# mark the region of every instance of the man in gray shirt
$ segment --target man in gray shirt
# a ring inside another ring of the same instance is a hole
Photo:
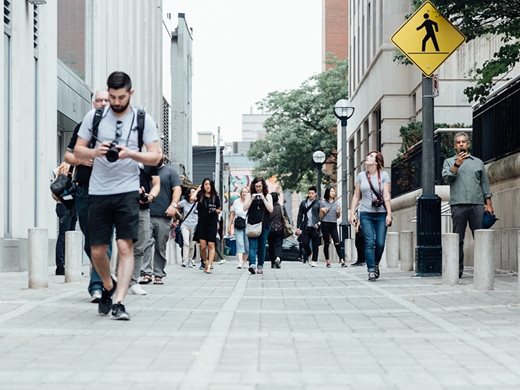
[[[459,234],[459,277],[462,277],[464,266],[464,255],[463,250],[465,233],[468,223],[473,235],[475,229],[482,229],[482,221],[484,210],[492,213],[494,212],[491,199],[492,195],[490,189],[487,175],[484,164],[481,160],[469,154],[470,141],[467,133],[459,132],[454,136],[454,144],[456,151],[456,155],[445,160],[443,166],[442,176],[446,183],[450,185],[450,203],[453,225],[453,232]]]
[[[105,108],[98,129],[98,134],[94,137],[92,129],[95,110],[90,111],[85,117],[78,133],[78,138],[73,155],[80,160],[94,159],[89,188],[88,228],[91,247],[91,260],[103,282],[103,289],[98,308],[99,314],[106,315],[112,310],[112,318],[119,320],[130,320],[123,304],[134,267],[133,246],[138,237],[139,203],[139,161],[145,165],[156,165],[161,157],[155,122],[146,114],[142,139],[146,148],[144,152],[139,149],[139,138],[137,128],[137,110],[129,104],[133,93],[131,78],[123,72],[115,71],[108,77],[107,82],[110,106]],[[116,230],[116,241],[118,249],[118,287],[111,276],[107,249],[112,237],[112,232],[114,225]],[[107,153],[111,147],[115,158],[107,159]],[[113,295],[115,304],[111,305]]]

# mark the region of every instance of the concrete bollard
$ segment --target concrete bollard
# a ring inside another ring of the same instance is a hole
[[[474,288],[478,290],[494,290],[494,258],[496,254],[495,247],[495,231],[488,229],[475,230],[474,245]]]
[[[48,288],[48,270],[49,266],[48,251],[48,238],[47,229],[41,228],[28,228],[28,288]]]
[[[399,256],[401,264],[401,270],[406,271],[413,271],[414,263],[415,255],[414,257],[413,235],[413,231],[403,231],[399,233]]]
[[[81,271],[83,252],[83,245],[82,240],[83,236],[81,231],[67,231],[65,234],[65,282],[77,282],[81,281]]]
[[[344,244],[344,250],[345,260],[347,263],[353,261],[354,252],[353,251],[353,239],[345,239]]]
[[[517,247],[517,260],[518,262],[517,273],[519,276],[518,278],[519,288],[520,291],[520,230],[518,230]]]
[[[386,239],[386,264],[387,268],[398,268],[399,254],[399,233],[395,232],[388,232]]]
[[[453,285],[459,284],[459,235],[456,233],[442,233],[442,281],[444,284]]]

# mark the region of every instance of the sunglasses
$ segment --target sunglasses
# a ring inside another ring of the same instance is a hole
[[[114,140],[118,141],[120,137],[121,139],[122,134],[122,130],[123,122],[119,120],[116,123],[116,130],[115,135],[116,139]]]

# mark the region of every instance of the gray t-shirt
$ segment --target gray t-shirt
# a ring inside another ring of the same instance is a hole
[[[338,202],[336,201],[332,202],[332,203],[324,199],[323,199],[320,204],[320,208],[325,208],[329,209],[328,213],[323,217],[322,221],[325,222],[329,222],[336,223],[337,221],[336,210],[337,212]]]
[[[105,156],[95,158],[89,186],[89,195],[109,195],[130,192],[139,190],[139,171],[138,162],[130,158],[120,159],[114,162],[109,162]],[[108,107],[104,112],[103,117],[99,125],[96,146],[101,142],[112,142],[116,137],[116,122],[119,120],[123,122],[121,129],[122,133],[118,143],[127,147],[132,150],[138,150],[137,109],[132,107],[123,117],[116,117],[112,110]],[[149,144],[159,140],[156,130],[156,126],[154,120],[147,114],[145,118],[145,124],[143,136],[143,140],[144,144]],[[85,117],[78,132],[79,137],[89,141],[91,137],[92,124],[95,111],[93,108]]]
[[[362,171],[356,178],[356,183],[359,184],[360,189],[362,196],[358,212],[378,212],[382,213],[387,211],[386,210],[383,205],[377,208],[372,206],[372,201],[376,199],[376,196],[373,192],[368,182],[366,172]],[[378,179],[378,175],[371,175],[370,179],[375,190],[383,196],[383,191],[385,183],[390,183],[390,179],[388,173],[384,171],[381,171],[381,184],[379,189]]]
[[[192,228],[192,229],[196,227],[198,221],[198,217],[197,204],[196,202],[191,203],[185,199],[184,199],[177,204],[185,219],[181,225],[187,228]],[[192,210],[192,206],[194,206],[193,208]]]

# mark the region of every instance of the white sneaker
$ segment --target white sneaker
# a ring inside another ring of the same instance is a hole
[[[181,267],[186,267],[187,265],[187,263],[184,259],[181,264]]]
[[[129,287],[128,291],[130,294],[139,295],[147,295],[147,292],[141,288],[142,287],[138,284],[134,284]]]
[[[310,264],[311,267],[315,267],[316,265],[316,261],[311,261]]]
[[[238,261],[237,268],[238,269],[242,269],[243,265],[243,262],[242,261]]]
[[[220,265],[226,263],[226,260],[225,259],[221,259],[223,260],[218,261],[219,266]]]
[[[196,266],[194,261],[193,260],[189,260],[188,265],[189,268],[194,268]]]

